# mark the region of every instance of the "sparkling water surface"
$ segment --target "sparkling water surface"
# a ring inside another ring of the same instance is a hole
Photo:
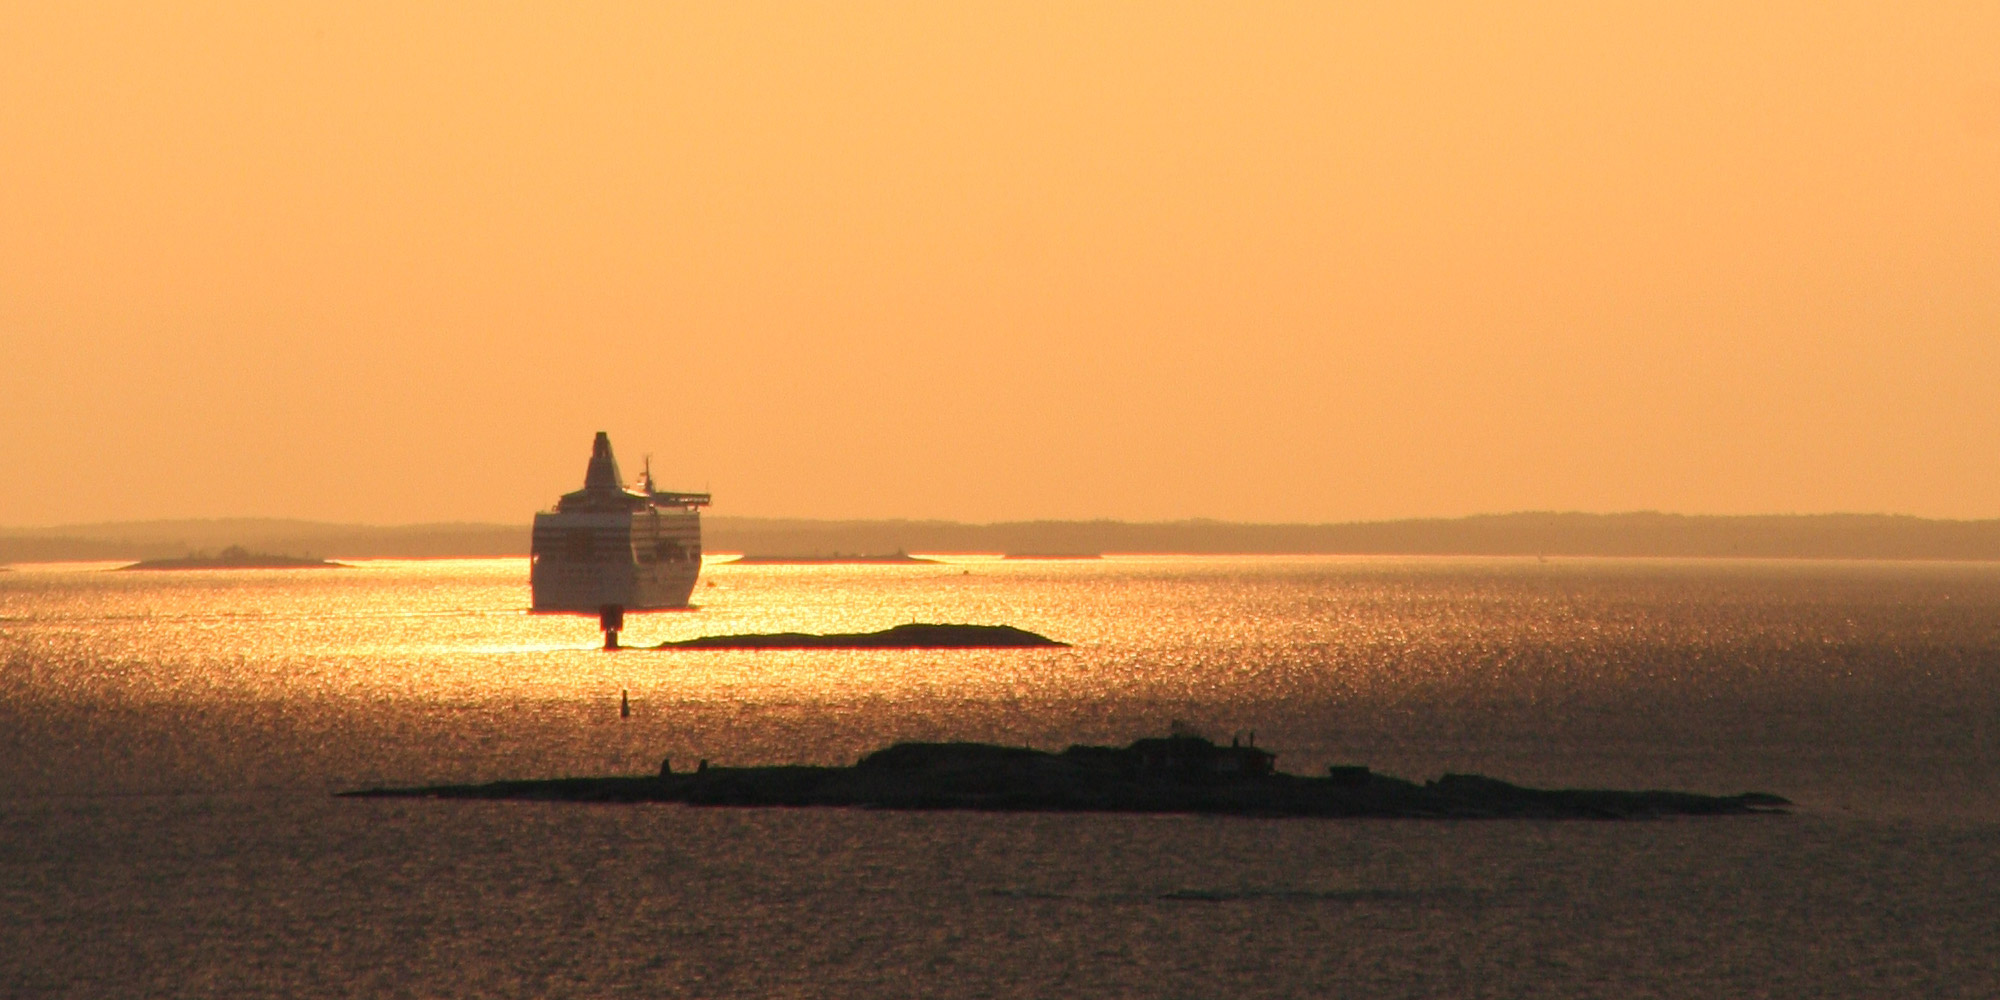
[[[523,560],[368,561],[346,570],[128,573],[97,565],[22,566],[0,578],[0,996],[772,996],[2000,996],[2000,565],[1464,559],[1135,557],[1058,563],[955,558],[933,566],[708,566],[693,611],[630,616],[628,645],[728,632],[870,630],[912,620],[1016,624],[1075,644],[1072,649],[971,651],[599,651],[593,619],[528,615]],[[1470,770],[1531,784],[1776,791],[1801,804],[1794,816],[1630,823],[1261,820],[1206,817],[934,814],[332,799],[331,791],[365,785],[657,770],[659,763],[845,762],[896,739],[973,739],[1053,748],[1161,733],[1176,719],[1219,737],[1251,733],[1298,774],[1350,762],[1419,779]]]

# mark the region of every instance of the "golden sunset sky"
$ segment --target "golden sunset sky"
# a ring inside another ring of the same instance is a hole
[[[2000,517],[2000,4],[1080,4],[12,5],[0,17],[0,525],[250,515],[389,522],[453,519],[517,521],[580,483],[593,431],[609,430],[629,473],[649,451],[662,486],[715,490],[718,514],[868,517],[1338,520],[1539,509],[1759,512],[1878,511]]]

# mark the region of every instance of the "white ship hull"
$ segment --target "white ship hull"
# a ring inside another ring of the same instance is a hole
[[[585,490],[567,495],[557,509],[535,514],[531,555],[532,608],[539,612],[575,612],[597,614],[610,607],[626,611],[687,607],[701,570],[701,531],[698,507],[708,502],[705,494],[670,494],[653,492],[649,476],[643,492],[619,488],[608,444],[601,433]]]
[[[687,607],[702,565],[699,513],[657,511],[634,514],[536,514],[530,572],[533,610],[595,613],[608,604],[631,610]]]

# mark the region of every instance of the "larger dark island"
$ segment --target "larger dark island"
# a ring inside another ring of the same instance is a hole
[[[973,743],[901,743],[868,755],[851,767],[796,766],[710,767],[675,773],[664,763],[659,775],[515,781],[411,788],[380,788],[342,793],[346,797],[421,797],[597,803],[674,802],[700,806],[807,806],[926,810],[1142,812],[1304,817],[1479,819],[1631,819],[1782,812],[1789,801],[1767,793],[1715,796],[1666,791],[1539,790],[1474,775],[1450,774],[1422,785],[1355,767],[1333,768],[1322,778],[1275,773],[1273,753],[1253,747],[1220,746],[1200,737],[1181,735],[1137,741],[1125,747],[1073,746],[1060,753]]]

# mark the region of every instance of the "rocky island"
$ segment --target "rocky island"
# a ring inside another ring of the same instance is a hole
[[[664,642],[653,648],[662,649],[918,649],[963,648],[1063,647],[1070,645],[1023,629],[1002,625],[908,623],[877,632],[820,634],[802,633],[783,633],[706,636],[685,640]]]
[[[939,560],[911,555],[906,552],[881,554],[780,555],[762,554],[745,554],[721,564],[728,565],[820,565],[873,564],[937,564]]]
[[[1450,774],[1422,784],[1373,772],[1364,767],[1335,767],[1317,778],[1275,772],[1273,753],[1251,746],[1220,746],[1195,735],[1140,739],[1125,747],[1073,746],[1059,753],[974,743],[900,743],[862,757],[853,767],[803,766],[709,767],[677,772],[665,761],[657,775],[567,778],[405,788],[379,788],[341,793],[344,798],[415,797],[596,803],[674,802],[697,806],[776,806],[936,810],[1182,813],[1280,817],[1466,819],[1620,819],[1782,813],[1789,801],[1761,792],[1722,797],[1673,791],[1549,790],[1526,788],[1483,776]]]
[[[346,564],[322,559],[251,552],[239,546],[229,546],[216,555],[190,554],[183,557],[150,559],[117,568],[121,570],[189,570],[246,569],[346,568]]]

